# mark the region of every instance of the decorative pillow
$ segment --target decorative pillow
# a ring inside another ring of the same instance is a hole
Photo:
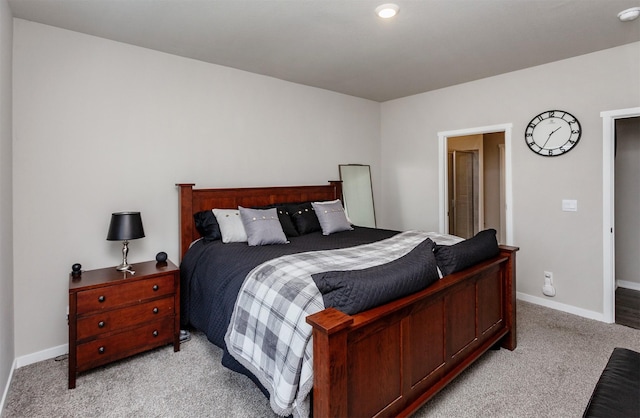
[[[299,235],[302,235],[321,230],[321,226],[312,206],[311,201],[299,204],[287,205],[290,214],[297,231],[298,231]]]
[[[345,211],[339,199],[334,201],[322,202],[312,202],[312,205],[321,227],[323,235],[329,235],[333,233],[342,231],[353,230],[351,225],[346,216]]]
[[[221,239],[221,231],[215,216],[212,210],[208,210],[204,211],[201,211],[194,214],[194,218],[195,226],[198,231],[205,241],[212,241]]]
[[[255,246],[273,244],[284,244],[288,243],[287,239],[279,220],[276,208],[266,209],[252,209],[246,208],[239,206],[241,220],[247,235],[249,246]]]
[[[271,205],[262,206],[256,207],[252,207],[252,209],[267,209],[276,208],[277,210],[278,218],[284,232],[287,237],[294,237],[299,236],[299,234],[290,215],[290,213],[287,204],[273,204]]]
[[[287,237],[294,237],[299,236],[299,234],[290,215],[290,213],[286,205],[276,205],[275,207],[277,211],[278,217],[281,225],[284,232]]]
[[[465,240],[453,245],[436,245],[434,252],[438,266],[444,276],[460,271],[480,262],[498,255],[499,251],[495,229],[487,229],[480,232],[473,237]]]
[[[240,217],[240,213],[238,209],[212,209],[220,228],[222,240],[223,243],[240,242],[247,242],[247,235]]]

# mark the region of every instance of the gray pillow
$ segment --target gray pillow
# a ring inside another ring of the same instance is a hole
[[[312,202],[312,206],[321,226],[323,236],[324,235],[329,235],[333,233],[342,231],[353,230],[351,225],[346,216],[344,209],[340,200],[333,200],[335,201],[319,202]]]
[[[241,220],[247,235],[249,246],[256,246],[272,244],[284,244],[288,243],[279,220],[276,208],[264,209],[252,209],[239,207],[240,215]]]

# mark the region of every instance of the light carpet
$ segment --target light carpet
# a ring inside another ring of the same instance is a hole
[[[2,417],[274,417],[267,400],[249,379],[220,366],[221,350],[210,343],[202,333],[193,333],[190,341],[184,343],[177,354],[168,346],[78,375],[76,390],[67,390],[67,361],[48,360],[20,368],[14,372]],[[416,417],[581,417],[594,387],[614,347],[624,347],[640,352],[640,330],[614,324],[606,324],[518,300],[517,310],[518,330],[518,348],[512,352],[504,349],[488,352],[416,413]]]

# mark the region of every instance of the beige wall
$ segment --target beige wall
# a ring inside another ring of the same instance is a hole
[[[0,400],[0,412],[1,412],[14,360],[14,326],[13,280],[12,199],[12,90],[11,86],[12,72],[12,17],[6,0],[0,0]]]
[[[615,262],[616,280],[625,287],[629,287],[640,290],[640,219],[638,212],[640,205],[640,117],[620,119],[616,122],[617,150],[615,160]]]
[[[166,251],[171,259],[178,262],[178,203],[175,182],[193,182],[202,187],[320,184],[339,178],[338,163],[358,162],[371,165],[374,185],[379,183],[379,103],[240,71],[16,19],[14,35],[14,160],[15,266],[15,302],[16,356],[22,356],[67,343],[66,311],[69,267],[78,261],[86,270],[117,265],[121,259],[121,243],[105,241],[111,212],[125,210],[141,210],[146,238],[130,242],[129,262],[152,260],[158,251]]]
[[[449,138],[447,142],[448,151],[450,152],[456,150],[479,150],[479,152],[482,152],[483,146],[483,135],[479,134],[477,135],[470,135],[454,137]]]
[[[543,302],[547,300],[541,293],[544,270],[553,272],[557,295],[551,301],[564,307],[570,307],[587,316],[603,318],[602,177],[602,128],[601,111],[640,106],[640,42],[456,86],[383,103],[381,129],[382,153],[382,199],[378,199],[379,225],[386,228],[438,230],[438,132],[513,123],[512,160],[514,244],[520,247],[517,265],[517,290],[520,296]],[[552,158],[535,155],[526,146],[523,135],[527,123],[541,111],[561,108],[570,112],[581,121],[583,132],[580,142],[573,150],[563,156]],[[561,199],[577,199],[578,212],[562,212]]]

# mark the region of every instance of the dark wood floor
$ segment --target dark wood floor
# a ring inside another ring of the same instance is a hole
[[[617,287],[615,297],[616,301],[615,312],[615,317],[616,323],[630,327],[640,329],[640,291]]]

